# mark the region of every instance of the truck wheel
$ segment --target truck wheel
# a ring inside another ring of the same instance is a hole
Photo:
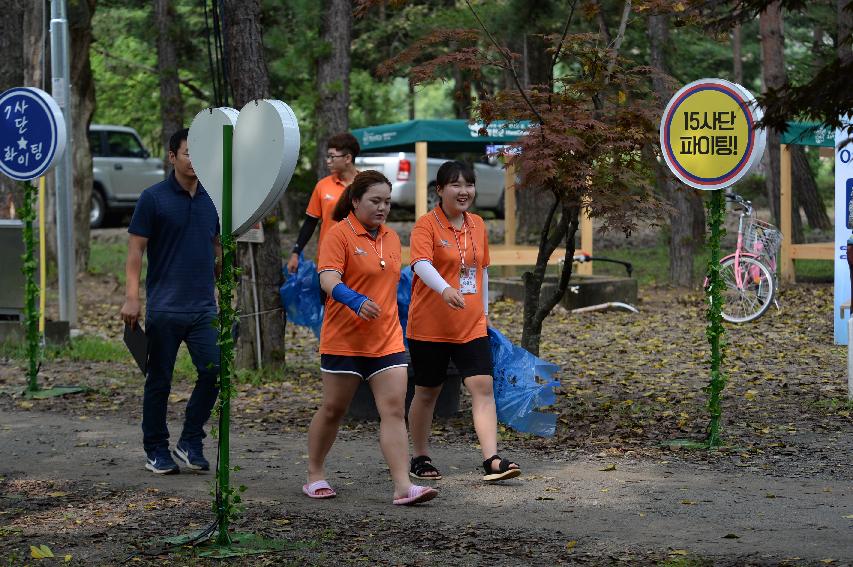
[[[105,200],[100,190],[93,187],[90,214],[90,228],[98,228],[102,226],[107,216],[107,208]]]

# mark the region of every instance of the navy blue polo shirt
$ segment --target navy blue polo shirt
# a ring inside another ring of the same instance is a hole
[[[179,185],[173,171],[167,179],[145,190],[137,202],[128,232],[148,239],[147,246],[148,265],[146,283],[147,311],[198,312],[215,310],[214,238],[219,234],[219,221],[217,212],[209,195],[199,181],[194,198]]]

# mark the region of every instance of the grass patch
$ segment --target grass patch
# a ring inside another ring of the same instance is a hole
[[[812,406],[817,409],[826,411],[830,413],[853,410],[853,401],[842,398],[825,398],[812,402]]]
[[[669,284],[669,249],[667,244],[658,244],[654,247],[640,248],[634,248],[630,246],[594,249],[593,257],[601,257],[630,262],[633,268],[632,277],[637,280],[641,286]],[[626,277],[627,272],[624,266],[612,263],[592,261],[593,273],[599,275]],[[695,288],[699,290],[707,268],[709,253],[704,248],[699,251],[694,259],[694,274]],[[533,267],[513,266],[497,266],[490,270],[490,275],[496,275],[500,277],[518,276]],[[559,266],[551,265],[547,268],[548,275],[559,275]]]
[[[713,561],[704,558],[692,556],[673,556],[657,564],[660,567],[710,567],[713,565]]]
[[[48,350],[53,350],[53,358],[69,358],[76,361],[97,361],[102,362],[125,361],[132,361],[130,353],[122,342],[104,339],[97,337],[83,336],[73,338],[68,346],[62,347],[49,347]]]
[[[633,277],[643,286],[669,284],[669,249],[667,244],[659,244],[653,247],[645,248],[633,248],[629,246],[612,248],[593,249],[593,257],[602,257],[631,262],[633,268]],[[618,264],[593,261],[593,273],[597,275],[608,275],[625,277],[627,273],[624,267]],[[694,277],[698,290],[706,270],[709,254],[707,250],[703,248],[695,257],[693,267]]]
[[[136,367],[131,355],[122,341],[89,336],[71,338],[70,343],[61,346],[49,345],[45,348],[44,355],[45,360],[65,359],[80,362],[121,362]],[[195,381],[197,372],[186,346],[183,343],[179,349],[174,371],[174,379],[181,381]],[[7,342],[0,344],[0,358],[23,361],[27,360],[26,346],[22,343]]]
[[[44,350],[44,356],[45,360],[66,359],[77,361],[99,361],[103,362],[122,361],[131,362],[130,354],[121,342],[108,340],[97,337],[84,336],[72,338],[68,344],[62,345],[48,345]],[[23,343],[7,342],[0,345],[0,357],[18,360],[26,360],[27,356],[26,347]]]
[[[834,262],[831,260],[794,260],[795,270],[797,280],[801,282],[830,282],[834,281]]]
[[[90,256],[88,272],[93,275],[101,275],[112,274],[116,276],[119,281],[123,286],[126,282],[125,267],[127,255],[127,244],[123,243],[100,243],[91,241]],[[145,280],[147,264],[147,259],[144,255],[141,273],[141,282]]]
[[[633,276],[641,286],[669,284],[669,265],[670,257],[668,244],[659,244],[653,247],[644,248],[620,247],[594,249],[593,256],[631,262],[633,266]],[[832,282],[834,278],[834,263],[830,260],[794,260],[797,280],[801,282]],[[702,248],[695,257],[693,266],[696,289],[699,290],[706,271],[709,254],[708,249]],[[626,271],[624,267],[618,264],[593,261],[593,274],[626,277]],[[519,267],[511,267],[501,272],[494,272],[502,275],[520,275],[529,268]],[[548,266],[548,274],[559,274],[557,266]],[[723,247],[721,257],[731,253],[733,249]]]

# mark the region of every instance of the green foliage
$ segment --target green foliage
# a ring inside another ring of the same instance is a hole
[[[722,324],[723,292],[723,283],[720,276],[720,242],[726,231],[722,224],[726,213],[723,190],[712,191],[711,198],[708,203],[708,220],[710,231],[708,243],[709,250],[707,299],[708,303],[706,336],[711,347],[710,363],[711,378],[706,391],[709,395],[708,406],[710,417],[706,442],[709,447],[716,447],[720,445],[721,394],[726,382],[726,377],[722,369],[725,345],[722,337],[725,330]]]
[[[124,345],[118,341],[113,341],[92,336],[73,337],[67,345],[47,345],[44,352],[45,360],[55,360],[62,359],[76,361],[101,361],[106,362],[131,361],[131,357]],[[25,360],[27,356],[26,346],[18,343],[7,342],[0,345],[0,357],[14,359]]]
[[[235,270],[233,265],[236,248],[236,240],[228,233],[221,235],[221,240],[223,259],[221,275],[217,278],[216,286],[219,293],[219,316],[215,324],[218,330],[218,344],[220,348],[219,395],[215,413],[219,418],[219,432],[225,432],[227,438],[229,427],[230,401],[237,393],[231,379],[234,369],[234,340],[232,329],[238,315],[232,304],[233,293],[236,288],[236,280],[239,270]],[[213,506],[218,519],[219,531],[217,541],[220,545],[229,544],[228,527],[239,512],[242,490],[234,488],[229,482],[229,473],[227,456],[228,444],[223,444],[225,457],[220,459],[220,466],[215,470],[216,496]],[[230,212],[227,206],[224,226],[230,229]],[[230,198],[230,187],[225,190],[225,198]],[[231,168],[229,163],[226,171]],[[226,138],[226,144],[231,142]]]
[[[660,243],[652,247],[635,247],[630,245],[630,239],[626,239],[625,246],[595,248],[593,255],[631,262],[633,267],[633,276],[641,286],[654,285],[669,285],[669,246],[665,243]],[[594,273],[598,275],[609,275],[625,277],[626,273],[625,267],[617,264],[593,262]],[[694,265],[694,281],[700,281],[705,274],[705,268],[707,264],[707,250],[701,249]]]
[[[93,19],[93,42],[90,54],[96,89],[96,109],[92,122],[125,125],[136,128],[152,155],[165,156],[165,148],[161,147],[160,101],[156,43],[157,33],[152,33],[153,22],[153,5],[125,0],[100,3]],[[191,0],[177,0],[174,4],[176,14],[174,31],[177,37],[176,49],[178,57],[179,75],[182,81],[181,90],[184,102],[184,119],[187,126],[198,111],[210,104],[210,89],[207,85],[209,73],[205,39],[204,16],[199,3]],[[187,83],[196,88],[187,88]],[[207,95],[199,99],[199,94]]]
[[[90,247],[90,259],[88,268],[88,272],[93,275],[114,275],[121,285],[125,285],[126,281],[125,265],[127,257],[127,245],[123,243],[104,243],[92,241]],[[141,273],[141,278],[144,282],[147,268],[147,257],[144,256]]]
[[[830,282],[834,281],[834,265],[832,260],[794,260],[796,277],[799,282]]]
[[[714,563],[712,560],[694,556],[672,556],[658,564],[659,567],[712,567]]]
[[[27,392],[35,392],[38,388],[37,378],[40,350],[38,326],[39,315],[36,303],[39,289],[35,279],[35,273],[37,269],[37,263],[34,256],[35,243],[33,228],[33,224],[35,217],[35,211],[33,206],[36,190],[32,183],[22,182],[23,200],[21,211],[21,219],[24,223],[23,238],[25,246],[25,252],[23,256],[22,270],[25,277],[25,314],[26,344],[28,363],[27,375],[28,379]]]

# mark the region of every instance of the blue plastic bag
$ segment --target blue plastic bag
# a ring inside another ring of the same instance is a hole
[[[320,299],[320,284],[316,264],[310,260],[306,260],[300,253],[299,264],[296,274],[290,274],[285,267],[283,272],[286,279],[280,290],[281,301],[286,314],[287,320],[295,324],[309,327],[314,333],[319,338],[324,312],[324,308]]]
[[[407,346],[406,332],[409,309],[411,301],[413,278],[412,267],[408,266],[401,270],[401,273],[397,291],[397,301],[399,317],[402,329],[405,345]]]
[[[559,386],[559,382],[552,377],[559,367],[543,360],[522,348],[512,344],[504,335],[492,328],[488,328],[494,370],[494,391],[498,421],[518,431],[545,437],[553,436],[555,432],[557,415],[535,411],[539,408],[552,405],[557,400],[553,388]]]

